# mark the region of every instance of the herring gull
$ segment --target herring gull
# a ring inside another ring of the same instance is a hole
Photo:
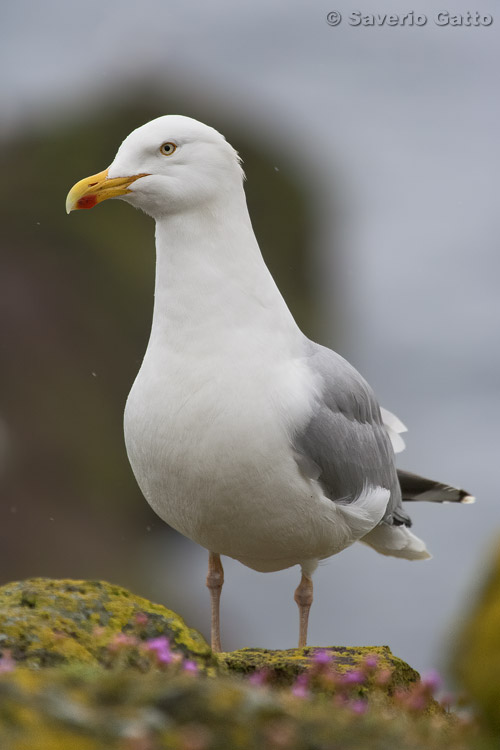
[[[224,575],[220,555],[229,556],[257,571],[272,572],[300,564],[302,576],[294,597],[299,609],[299,647],[305,646],[313,590],[312,575],[318,563],[360,540],[385,555],[415,560],[430,558],[424,542],[410,531],[411,521],[401,501],[473,502],[467,492],[396,469],[395,454],[404,448],[402,422],[387,410],[381,409],[368,383],[342,356],[308,339],[298,327],[263,260],[247,210],[240,157],[224,137],[213,128],[185,116],[171,115],[157,118],[132,132],[123,142],[109,168],[76,184],[67,195],[67,210],[90,208],[109,198],[120,198],[155,218],[157,252],[154,309],[151,333],[145,356],[126,403],[124,425],[127,452],[135,477],[149,504],[165,522],[209,551],[207,583],[211,599],[211,640],[214,651],[221,650],[219,610]]]

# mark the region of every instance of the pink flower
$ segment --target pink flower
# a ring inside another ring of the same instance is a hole
[[[367,709],[367,702],[362,700],[352,701],[349,705],[349,709],[354,713],[360,715],[365,713]]]
[[[0,657],[0,673],[7,673],[11,672],[15,669],[16,663],[12,658],[10,652],[6,651],[4,655]]]
[[[261,669],[254,672],[249,676],[248,681],[251,684],[255,686],[261,686],[265,684],[267,680],[267,672],[265,669]]]
[[[160,664],[168,664],[172,662],[174,657],[171,651],[169,641],[165,636],[161,636],[154,639],[148,640],[145,645],[146,649],[154,652],[157,660]]]
[[[291,691],[294,696],[300,698],[305,698],[309,695],[308,686],[308,674],[300,674],[297,678],[293,686]]]
[[[351,685],[362,684],[365,680],[365,675],[359,670],[353,670],[353,671],[346,673],[343,678],[343,683],[346,684],[353,684]]]
[[[146,642],[146,647],[150,650],[157,650],[170,649],[170,642],[165,636],[161,636],[156,638],[150,639]]]
[[[183,664],[183,670],[186,672],[194,674],[198,672],[198,665],[192,660],[185,660]]]
[[[294,696],[298,698],[306,698],[308,695],[308,691],[306,687],[301,685],[295,685],[292,687],[292,691],[291,691]]]
[[[323,666],[329,664],[332,660],[332,655],[327,649],[323,649],[318,651],[314,654],[313,661],[315,664]]]
[[[439,674],[436,670],[431,670],[423,675],[421,682],[423,686],[433,693],[436,690],[441,686],[442,682],[441,678]]]
[[[374,670],[377,668],[379,660],[377,655],[375,654],[370,654],[365,657],[364,662],[365,667],[369,669],[370,670]]]
[[[147,614],[142,612],[139,612],[135,614],[134,621],[135,619],[135,624],[139,626],[144,626],[148,623],[149,619]]]

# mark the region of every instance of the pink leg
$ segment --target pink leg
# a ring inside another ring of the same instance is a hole
[[[301,648],[305,647],[307,643],[307,634],[309,613],[313,599],[313,584],[311,578],[302,573],[300,584],[295,591],[294,598],[299,608],[299,640],[298,647]]]
[[[220,627],[220,600],[221,592],[224,580],[224,574],[219,554],[211,552],[209,552],[209,557],[208,572],[206,580],[206,584],[210,592],[211,606],[211,645],[213,652],[221,653]]]

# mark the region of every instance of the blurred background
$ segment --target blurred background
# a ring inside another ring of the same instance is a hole
[[[152,220],[117,201],[66,217],[65,194],[78,179],[106,168],[123,138],[134,128],[161,114],[182,113],[209,123],[224,133],[245,160],[247,198],[263,254],[304,333],[344,354],[367,378],[383,403],[410,427],[401,467],[466,488],[480,500],[475,506],[411,506],[415,532],[425,539],[435,558],[423,564],[382,557],[358,544],[319,567],[309,633],[311,645],[387,645],[418,669],[439,667],[476,587],[500,524],[497,475],[500,416],[498,134],[499,17],[489,26],[436,26],[434,5],[428,0],[413,9],[429,17],[425,27],[352,27],[346,19],[353,10],[384,13],[410,11],[389,0],[376,8],[304,2],[233,4],[228,1],[171,3],[167,0],[88,0],[83,4],[66,0],[18,1],[0,7],[2,102],[0,129],[1,190],[0,368],[1,582],[37,575],[108,579],[175,609],[208,637],[209,605],[205,585],[207,552],[169,530],[145,504],[128,465],[122,438],[122,409],[147,344],[153,300],[154,245]],[[298,568],[263,576],[227,559],[223,603],[223,644],[226,650],[250,645],[284,649],[296,645],[298,618],[292,593],[298,581]],[[473,8],[454,0],[452,13],[497,13],[497,4],[484,0]],[[345,18],[337,28],[326,24],[326,13],[336,8]]]

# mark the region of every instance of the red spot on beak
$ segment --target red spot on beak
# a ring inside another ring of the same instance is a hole
[[[79,199],[77,203],[77,209],[90,209],[94,207],[97,203],[97,197],[94,195],[86,195]]]

